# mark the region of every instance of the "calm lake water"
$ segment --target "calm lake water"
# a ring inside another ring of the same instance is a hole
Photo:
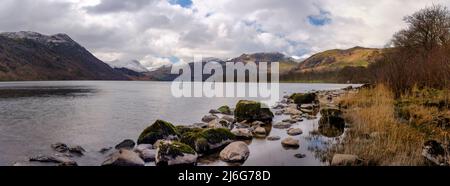
[[[166,120],[178,125],[186,125],[200,122],[201,118],[211,109],[226,105],[234,106],[238,100],[246,98],[176,98],[172,96],[170,82],[110,81],[50,81],[46,82],[0,82],[0,165],[11,165],[15,162],[26,161],[29,156],[41,154],[54,154],[50,147],[52,143],[60,142],[83,146],[87,151],[86,156],[73,158],[81,165],[100,165],[106,157],[98,152],[101,148],[114,146],[125,139],[136,139],[142,130],[158,119]],[[269,141],[262,139],[254,139],[250,144],[250,157],[243,165],[291,166],[304,165],[326,165],[314,154],[314,149],[323,148],[328,143],[333,142],[334,138],[329,138],[318,135],[310,136],[311,132],[318,129],[318,120],[306,120],[295,125],[303,130],[303,134],[294,138],[300,139],[300,149],[284,149],[281,145],[281,141]],[[313,90],[330,90],[343,88],[349,86],[340,84],[298,84],[282,83],[280,87],[280,95],[297,92],[305,92]],[[207,161],[203,159],[199,165],[228,165],[220,160]],[[276,135],[287,138],[286,130],[272,129],[270,135]],[[298,159],[293,156],[298,153],[305,154],[306,158]],[[274,122],[280,121],[289,116],[276,116]]]

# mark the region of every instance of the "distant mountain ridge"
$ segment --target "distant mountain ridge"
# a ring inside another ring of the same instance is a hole
[[[34,32],[8,32],[4,33],[0,33],[0,80],[5,81],[36,80],[142,80],[171,81],[179,76],[171,73],[172,66],[163,66],[155,70],[150,71],[137,60],[123,61],[114,61],[105,63],[98,59],[92,54],[65,34],[45,35]],[[219,63],[224,70],[227,63],[247,62],[279,62],[281,80],[304,79],[304,74],[308,72],[312,79],[318,77],[317,73],[328,74],[339,72],[343,69],[354,68],[365,68],[370,64],[375,62],[382,56],[384,49],[356,47],[343,50],[338,49],[330,50],[315,54],[301,62],[293,58],[278,52],[243,54],[237,57],[226,60],[215,58],[207,58],[203,60],[202,66],[213,61]],[[203,75],[203,81],[212,75]],[[194,63],[189,63],[190,68],[193,69]],[[333,77],[327,78],[333,80]]]
[[[8,81],[31,80],[129,80],[129,78],[115,70],[105,63],[98,59],[83,47],[73,40],[66,34],[46,35],[34,32],[23,32],[12,32],[0,33],[0,80]]]

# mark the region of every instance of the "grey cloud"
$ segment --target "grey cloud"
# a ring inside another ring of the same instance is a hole
[[[154,0],[101,0],[100,4],[94,6],[88,7],[86,7],[87,12],[90,13],[100,13],[98,14],[105,13],[110,13],[126,11],[126,12],[139,10],[148,5],[154,2]]]

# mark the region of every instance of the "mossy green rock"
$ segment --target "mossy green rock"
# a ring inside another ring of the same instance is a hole
[[[157,144],[157,151],[155,161],[156,165],[170,165],[191,164],[195,164],[198,156],[194,149],[192,149],[189,145],[176,141],[159,141],[159,144]]]
[[[268,107],[263,105],[259,102],[246,100],[242,100],[237,103],[235,111],[235,117],[238,123],[239,122],[246,120],[249,122],[258,121],[267,122],[271,122],[274,116],[273,114]]]
[[[314,103],[317,99],[317,95],[314,93],[295,93],[290,96],[290,97],[294,102],[295,103],[299,105],[304,104],[309,104]]]
[[[138,144],[154,144],[157,140],[164,139],[174,139],[178,138],[179,134],[179,133],[175,126],[168,122],[161,120],[157,120],[150,126],[145,129],[140,135],[137,141]]]
[[[224,105],[226,106],[222,106],[217,109],[219,111],[223,114],[230,115],[232,114],[232,112],[230,108],[231,107]]]
[[[234,134],[230,132],[230,130],[223,128],[214,128],[210,129],[199,129],[193,130],[189,132],[184,133],[181,138],[181,142],[187,144],[194,149],[199,153],[206,153],[213,150],[232,142],[235,138]]]

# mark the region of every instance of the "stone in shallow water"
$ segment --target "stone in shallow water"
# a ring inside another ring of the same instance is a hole
[[[285,139],[281,142],[284,147],[298,148],[299,146],[299,140],[295,139],[291,137],[289,137]]]
[[[281,122],[277,123],[273,125],[273,128],[280,129],[287,129],[291,127],[292,125],[292,124],[284,122]]]
[[[70,153],[74,153],[79,155],[83,155],[86,150],[82,147],[78,145],[76,146],[70,147],[69,150]]]
[[[138,154],[132,151],[125,149],[120,149],[120,150],[110,155],[102,164],[102,166],[144,166],[145,162],[140,158]]]
[[[252,131],[248,128],[234,128],[234,129],[230,131],[235,135],[237,139],[242,139],[246,140],[247,139],[251,139],[253,138]]]
[[[234,142],[230,144],[220,152],[220,157],[223,161],[230,162],[241,162],[245,161],[248,157],[250,153],[249,149],[246,143],[240,141],[238,142]]]
[[[115,146],[115,149],[123,149],[121,148],[128,149],[133,149],[135,145],[135,142],[134,141],[130,139],[127,139],[123,141]]]
[[[301,159],[306,157],[306,155],[304,154],[295,154],[294,157]]]
[[[271,136],[267,137],[267,140],[272,141],[276,141],[281,139],[281,137],[279,136]]]
[[[69,149],[69,148],[66,144],[62,143],[56,143],[51,145],[52,149],[58,152],[63,153],[68,151]]]
[[[287,130],[287,134],[291,136],[295,136],[300,135],[304,132],[299,128],[291,128]]]
[[[262,127],[257,127],[254,131],[255,134],[260,135],[266,135],[266,129]]]

